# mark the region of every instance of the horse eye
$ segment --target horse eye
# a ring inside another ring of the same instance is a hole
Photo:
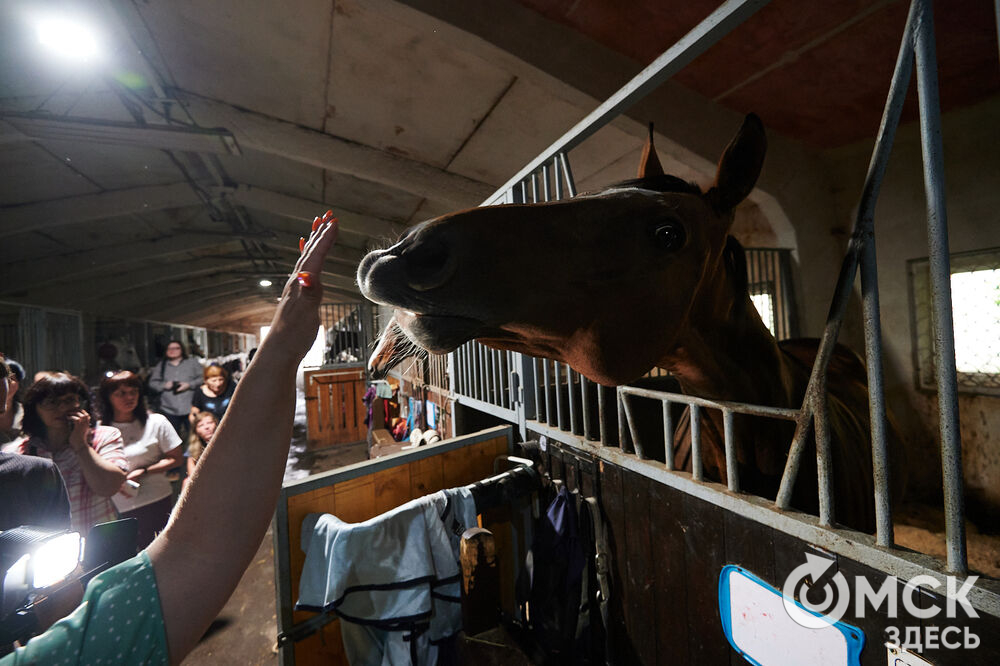
[[[656,226],[653,231],[653,236],[654,240],[659,247],[666,250],[677,250],[684,244],[685,238],[685,231],[683,226],[677,222],[668,222]]]

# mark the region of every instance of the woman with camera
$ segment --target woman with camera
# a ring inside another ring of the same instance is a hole
[[[194,390],[201,386],[203,371],[201,364],[195,359],[188,356],[182,343],[175,339],[167,344],[164,357],[153,369],[149,379],[149,388],[159,399],[159,413],[163,414],[172,425],[182,441],[186,438]]]

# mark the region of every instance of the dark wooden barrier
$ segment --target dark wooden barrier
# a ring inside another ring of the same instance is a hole
[[[553,478],[564,480],[570,489],[580,487],[584,494],[597,494],[601,501],[612,553],[612,592],[609,619],[613,664],[745,666],[748,662],[730,646],[723,631],[719,605],[719,578],[724,565],[739,565],[780,590],[789,574],[806,560],[807,551],[834,559],[837,570],[850,580],[862,574],[877,591],[887,574],[848,558],[817,549],[806,541],[635,472],[551,441],[543,459]],[[867,642],[861,654],[861,666],[886,666],[886,629],[891,626],[920,628],[954,626],[974,632],[982,642],[975,650],[926,649],[922,656],[936,666],[1000,664],[1000,619],[981,612],[978,619],[945,620],[943,612],[930,620],[911,616],[900,601],[898,618],[889,618],[884,609],[858,617],[854,614],[853,594],[851,608],[842,620],[863,630]],[[944,596],[922,591],[917,594],[919,608],[945,605]]]

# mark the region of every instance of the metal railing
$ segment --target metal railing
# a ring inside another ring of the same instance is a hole
[[[891,566],[881,554],[894,547],[877,271],[874,237],[874,210],[913,67],[916,62],[927,209],[931,281],[935,318],[933,328],[938,384],[948,572],[965,575],[967,568],[949,262],[941,157],[940,121],[930,0],[912,1],[878,135],[863,188],[853,232],[801,408],[785,409],[705,400],[695,397],[620,386],[612,409],[607,388],[595,386],[563,364],[508,353],[508,368],[514,368],[521,387],[518,401],[500,403],[508,394],[489,385],[490,352],[471,342],[454,355],[455,392],[516,409],[513,420],[521,422],[522,436],[528,429],[604,455],[612,447],[629,455],[628,434],[638,459],[648,457],[647,445],[634,427],[630,400],[634,395],[663,402],[665,472],[673,468],[671,404],[685,403],[691,411],[693,482],[703,481],[700,457],[699,409],[721,409],[725,426],[725,448],[729,492],[740,492],[732,429],[733,414],[749,414],[797,422],[778,496],[766,516],[794,532],[800,528],[784,521],[808,439],[815,430],[818,473],[819,528],[835,524],[830,426],[827,415],[827,372],[856,275],[860,272],[863,301],[877,531],[869,561],[886,571],[897,566],[900,558],[918,569],[922,567],[897,550]],[[575,193],[567,152],[598,130],[757,10],[765,1],[728,1],[526,167],[482,204],[546,201]],[[983,592],[994,615],[1000,612],[1000,595]],[[737,509],[759,513],[760,502],[736,503]],[[853,532],[853,545],[867,543],[868,536]],[[731,504],[731,498],[713,498],[718,504]],[[828,541],[816,532],[810,531],[810,539]],[[688,492],[692,488],[677,480]]]

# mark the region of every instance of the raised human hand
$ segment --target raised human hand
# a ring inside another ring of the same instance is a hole
[[[309,238],[300,240],[301,254],[285,286],[265,344],[269,346],[280,345],[282,353],[291,355],[297,364],[314,342],[319,323],[319,305],[322,299],[322,286],[320,278],[324,259],[336,240],[338,232],[338,223],[330,210],[324,216],[315,218]]]

